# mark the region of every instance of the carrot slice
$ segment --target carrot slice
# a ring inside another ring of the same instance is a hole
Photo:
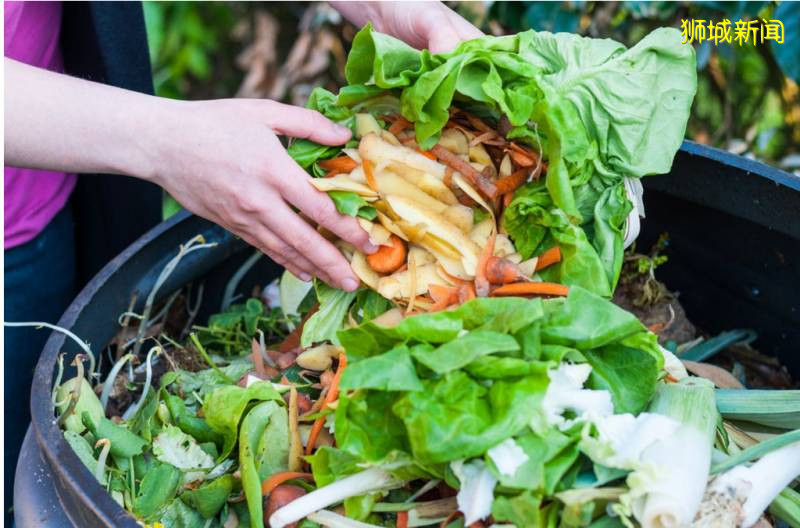
[[[311,473],[286,471],[274,474],[263,481],[261,487],[263,497],[269,494],[278,486],[289,480],[296,479],[303,479],[312,480],[313,476]]]
[[[342,156],[318,162],[319,167],[327,171],[333,171],[333,170],[341,172],[348,173],[355,169],[358,165],[357,162],[348,156]]]
[[[346,355],[343,353],[339,355],[339,363],[335,374],[320,410],[324,410],[334,401],[338,398],[339,390],[339,384],[344,370],[345,370],[347,363]],[[325,415],[316,419],[313,424],[308,439],[305,451],[307,456],[312,454],[316,441],[326,420]]]
[[[373,163],[369,160],[364,159],[362,163],[363,170],[369,187],[376,192],[378,191],[377,184],[375,180]]]
[[[399,511],[397,514],[396,528],[408,528],[408,519],[409,515],[407,511]]]
[[[369,266],[376,272],[386,274],[392,273],[396,271],[405,264],[407,253],[405,242],[393,233],[390,237],[391,246],[381,245],[375,253],[367,255],[366,259]]]
[[[518,282],[501,286],[492,291],[491,296],[516,296],[539,295],[567,296],[570,289],[566,286],[561,284],[545,282]]]
[[[560,247],[556,246],[549,249],[539,256],[537,262],[535,270],[538,271],[561,261],[562,257]]]
[[[493,255],[496,237],[496,231],[493,231],[487,243],[480,256],[475,274],[475,291],[478,296],[485,297],[489,295],[490,285],[487,275],[487,265],[490,258]]]

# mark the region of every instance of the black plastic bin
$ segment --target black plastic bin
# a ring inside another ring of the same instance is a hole
[[[669,262],[659,269],[659,278],[677,291],[691,321],[710,333],[738,327],[754,328],[760,336],[755,344],[762,352],[777,355],[796,377],[800,371],[800,177],[718,150],[685,142],[669,175],[644,179],[646,215],[639,247],[649,247],[663,231],[670,233]],[[134,290],[142,301],[166,262],[174,255],[179,245],[198,233],[219,244],[216,248],[190,253],[158,293],[163,298],[192,280],[205,280],[205,296],[199,320],[218,310],[223,288],[233,272],[253,251],[225,231],[197,217],[181,214],[153,229],[106,266],[69,307],[59,324],[87,340],[98,353],[117,331],[116,316],[127,309]],[[78,352],[77,346],[56,332],[49,339],[36,369],[32,397],[32,428],[28,433],[17,473],[15,503],[17,527],[74,526],[85,528],[105,526],[137,527],[138,523],[109,497],[68,446],[55,422],[50,396],[58,353],[65,351],[68,357]],[[264,284],[280,274],[280,268],[267,259],[261,259],[240,284],[240,292],[248,291],[255,283]]]

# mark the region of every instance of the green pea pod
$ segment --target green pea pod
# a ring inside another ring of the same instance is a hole
[[[181,494],[180,498],[188,505],[197,510],[204,518],[209,519],[215,516],[224,505],[227,499],[234,487],[236,480],[231,474],[226,474],[210,482],[206,483],[193,490],[189,490]]]
[[[147,444],[145,440],[126,429],[105,418],[94,420],[88,412],[83,412],[82,417],[83,423],[92,433],[98,439],[106,438],[111,442],[110,449],[111,454],[117,457],[126,458],[132,457],[141,453]]]
[[[133,504],[133,513],[142,520],[149,521],[156,519],[163,508],[174,498],[182,479],[182,472],[169,464],[156,464],[147,471],[143,478],[137,495]]]
[[[165,391],[162,391],[162,395],[175,425],[185,433],[193,437],[200,443],[212,442],[219,447],[223,444],[223,437],[211,429],[205,420],[194,415],[188,411],[183,401],[180,397],[169,394]]]

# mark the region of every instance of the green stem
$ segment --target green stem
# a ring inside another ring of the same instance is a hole
[[[232,379],[223,372],[211,359],[200,342],[195,333],[191,333],[190,338],[193,344],[197,350],[201,355],[208,365],[213,369],[229,383],[232,384],[236,384],[236,381]]]

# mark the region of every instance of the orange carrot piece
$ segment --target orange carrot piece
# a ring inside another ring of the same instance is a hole
[[[312,480],[314,476],[310,473],[286,471],[274,474],[263,481],[261,486],[262,496],[266,496],[274,490],[278,486],[289,480],[302,478],[303,479]]]
[[[515,192],[511,191],[512,192],[505,193],[503,196],[503,200],[502,200],[504,208],[508,208],[513,200]]]
[[[321,411],[325,409],[334,401],[338,398],[339,390],[339,385],[343,371],[346,367],[347,363],[346,355],[343,353],[339,355],[339,362],[338,367],[324,400]],[[325,422],[326,417],[323,416],[316,419],[313,424],[310,432],[305,450],[306,457],[312,454],[316,441]]]
[[[493,256],[488,259],[486,267],[486,278],[490,284],[499,285],[528,280],[520,271],[516,264],[507,259],[501,257]]]
[[[492,291],[491,296],[517,296],[538,295],[567,296],[569,291],[568,287],[561,284],[545,282],[518,282],[514,283],[508,284],[499,287]]]
[[[499,179],[500,180],[495,181],[495,185],[497,189],[498,194],[506,194],[514,191],[528,181],[530,173],[530,169],[523,167],[510,175]]]
[[[348,156],[342,156],[318,162],[319,167],[327,171],[336,171],[348,173],[350,172],[358,166],[357,162]]]
[[[396,528],[408,528],[408,519],[409,515],[407,511],[400,511],[397,513]]]
[[[369,160],[364,159],[362,163],[363,170],[369,187],[374,191],[378,192],[377,184],[375,180],[374,171],[374,167],[373,163]]]
[[[537,262],[535,270],[538,271],[561,261],[562,257],[560,247],[556,246],[549,249],[539,256]]]
[[[446,308],[450,305],[458,302],[458,288],[454,287],[446,286],[435,284],[431,284],[429,287],[430,296],[434,302],[428,311],[432,312],[436,311],[440,311]]]
[[[368,265],[376,272],[386,274],[392,273],[398,270],[406,261],[407,252],[405,242],[393,233],[390,237],[391,246],[381,245],[375,253],[366,256]]]
[[[475,290],[477,295],[481,297],[489,296],[490,284],[487,278],[487,264],[494,251],[496,236],[496,231],[493,231],[487,243],[480,256],[475,274]]]

